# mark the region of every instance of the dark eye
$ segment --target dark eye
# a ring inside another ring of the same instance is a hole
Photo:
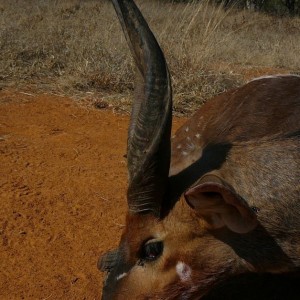
[[[149,261],[153,261],[155,260],[162,254],[163,250],[163,242],[161,241],[148,241],[143,245],[141,253],[141,259],[144,260]]]

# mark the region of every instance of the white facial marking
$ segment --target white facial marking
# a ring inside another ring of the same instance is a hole
[[[189,155],[188,154],[188,152],[184,151],[182,151],[182,155],[185,156]]]
[[[198,133],[195,135],[197,139],[198,139],[202,136]]]
[[[192,269],[186,264],[183,262],[179,261],[176,266],[176,271],[181,281],[185,282],[190,280],[191,278],[192,273]]]
[[[119,275],[116,277],[116,279],[117,281],[125,277],[126,275],[127,277],[127,273],[123,273]]]
[[[181,149],[182,147],[182,145],[180,143],[177,147],[177,149]]]
[[[189,131],[189,127],[186,127],[185,130],[187,133]]]

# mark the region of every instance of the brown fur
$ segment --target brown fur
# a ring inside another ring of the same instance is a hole
[[[165,212],[163,219],[158,219],[150,215],[128,215],[126,227],[120,245],[123,260],[131,266],[125,277],[117,283],[109,299],[198,299],[207,295],[208,299],[221,295],[231,283],[223,284],[228,280],[235,280],[244,291],[248,274],[296,272],[293,278],[299,278],[300,256],[300,190],[299,181],[300,159],[300,77],[289,76],[256,80],[240,88],[221,95],[205,104],[177,133],[172,142],[172,155],[170,175],[171,192],[164,208]],[[182,195],[206,173],[222,178],[249,207],[255,207],[258,223],[254,230],[241,234],[231,231],[225,226],[213,229],[201,212],[191,208],[186,202]],[[143,243],[152,238],[158,239],[164,242],[163,255],[153,262],[140,262],[139,254]],[[190,278],[183,282],[176,271],[176,264],[181,261],[192,269]],[[270,292],[259,299],[273,299]],[[209,292],[214,288],[218,291],[209,296]],[[298,288],[296,284],[292,286],[295,292]],[[268,279],[268,284],[273,281]]]

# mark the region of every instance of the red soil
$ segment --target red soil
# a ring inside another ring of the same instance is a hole
[[[99,255],[117,245],[123,227],[126,210],[126,181],[127,175],[125,159],[128,117],[107,111],[88,109],[71,100],[56,96],[43,95],[37,96],[1,91],[0,96],[0,262],[0,300],[27,299],[99,299],[101,295],[102,275],[96,268]],[[176,120],[175,124],[184,122]]]

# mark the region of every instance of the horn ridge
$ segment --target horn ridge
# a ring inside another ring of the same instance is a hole
[[[136,213],[149,211],[159,215],[160,208],[166,191],[167,182],[170,164],[170,157],[171,149],[170,144],[172,109],[172,95],[170,77],[166,62],[163,53],[147,23],[138,8],[132,0],[112,0],[134,59],[137,69],[135,93],[135,99],[133,103],[132,112],[128,135],[128,147],[127,151],[129,179],[128,196],[129,212]]]

